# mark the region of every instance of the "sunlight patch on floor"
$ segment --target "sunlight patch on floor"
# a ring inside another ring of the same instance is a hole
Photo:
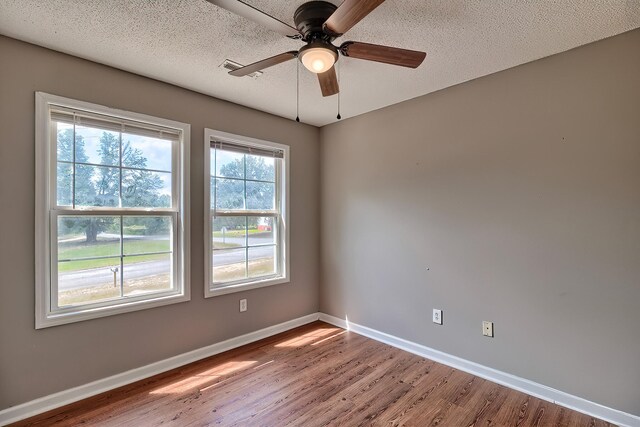
[[[335,334],[322,339],[311,344],[313,346],[315,346],[329,340],[339,336],[347,332],[346,330],[343,330]]]
[[[341,330],[342,329],[336,328],[320,328],[312,331],[295,337],[288,340],[275,345],[275,347],[279,348],[284,347],[297,347],[307,345],[317,341],[324,338],[328,335],[333,334]]]
[[[177,381],[152,391],[151,394],[174,394],[183,393],[192,389],[199,388],[232,373],[245,369],[257,363],[257,361],[249,360],[251,361],[232,361],[219,365],[207,370],[200,372],[185,379]]]

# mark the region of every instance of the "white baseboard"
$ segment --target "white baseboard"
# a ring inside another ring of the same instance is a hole
[[[0,426],[14,422],[135,382],[167,371],[271,336],[317,320],[323,321],[395,347],[528,394],[621,426],[635,427],[640,426],[640,417],[601,405],[517,376],[493,369],[437,350],[323,313],[315,313],[189,352],[80,386],[53,394],[0,411]]]
[[[0,426],[14,422],[105,392],[179,367],[274,335],[314,321],[319,319],[318,312],[308,315],[208,346],[175,356],[170,358],[73,388],[56,393],[15,406],[0,411]]]
[[[400,338],[320,312],[320,320],[351,331],[375,340],[463,371],[536,397],[621,426],[635,427],[640,426],[640,417],[598,404],[587,400],[520,377],[491,368]]]

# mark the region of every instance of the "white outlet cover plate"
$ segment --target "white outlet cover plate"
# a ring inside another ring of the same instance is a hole
[[[240,312],[244,312],[247,311],[247,299],[241,299],[240,302]]]
[[[483,321],[483,334],[484,336],[493,337],[493,322],[487,321]]]
[[[438,309],[433,309],[433,323],[435,323],[441,325],[442,325],[442,310]]]

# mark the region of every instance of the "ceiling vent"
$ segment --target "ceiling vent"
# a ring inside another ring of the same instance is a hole
[[[236,70],[244,66],[244,65],[228,59],[225,59],[225,60],[219,67],[223,68],[227,70],[232,71]],[[263,73],[262,71],[257,71],[246,75],[249,77],[256,78],[260,77]]]

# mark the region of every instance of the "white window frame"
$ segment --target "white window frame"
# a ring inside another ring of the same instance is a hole
[[[179,122],[112,108],[36,91],[35,138],[36,158],[35,215],[35,328],[38,329],[182,302],[190,300],[190,256],[189,169],[190,125]],[[73,215],[114,215],[139,214],[142,209],[148,214],[173,216],[173,269],[176,288],[169,292],[127,297],[112,301],[88,304],[71,308],[55,309],[52,299],[57,293],[56,241],[53,236],[57,225],[57,216],[68,209],[57,209],[54,202],[56,187],[56,141],[51,131],[51,108],[61,107],[110,117],[119,120],[138,122],[174,130],[180,132],[180,139],[173,147],[172,184],[173,206],[177,206],[177,211],[169,209],[154,209],[100,208],[73,211]]]
[[[233,134],[216,130],[205,128],[204,143],[204,156],[205,160],[204,171],[205,184],[204,199],[204,231],[205,267],[204,276],[205,280],[204,292],[205,298],[222,295],[290,282],[290,278],[289,197],[289,146],[273,142]],[[234,281],[224,285],[213,286],[212,279],[212,232],[211,227],[212,213],[210,196],[211,186],[210,172],[211,168],[211,143],[215,141],[231,143],[250,147],[268,149],[278,149],[284,152],[280,170],[276,172],[276,185],[280,186],[275,190],[279,197],[279,205],[280,215],[279,228],[277,232],[280,248],[280,275],[276,277],[259,278],[249,278],[238,281]]]

